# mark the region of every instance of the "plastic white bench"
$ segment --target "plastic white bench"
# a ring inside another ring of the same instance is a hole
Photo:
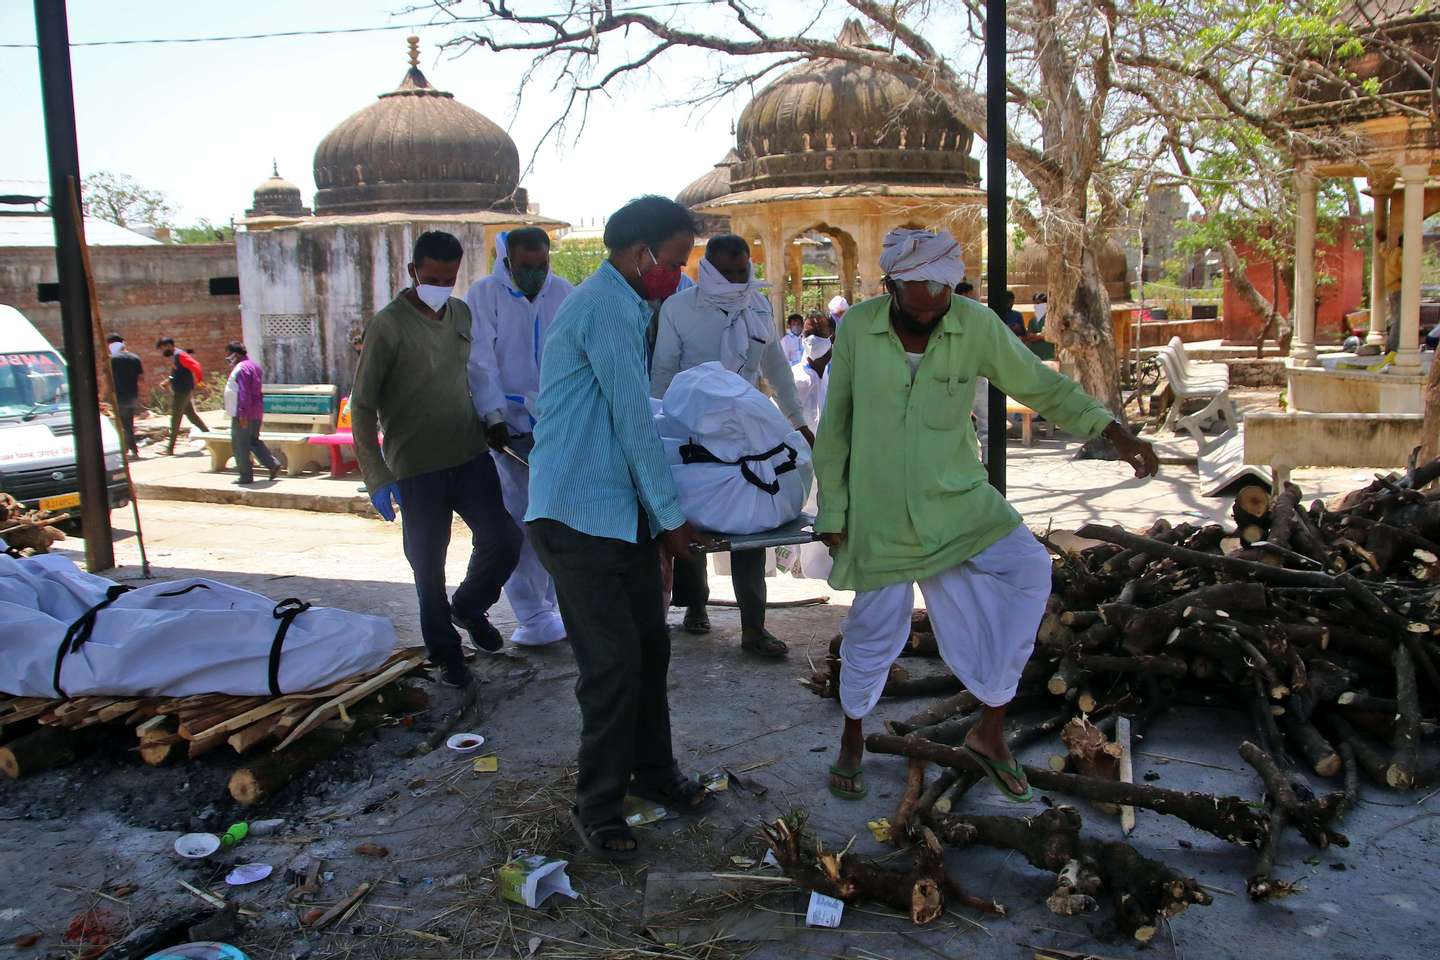
[[[1190,363],[1183,340],[1177,336],[1171,338],[1168,345],[1178,362],[1182,374],[1188,382],[1198,385],[1202,384],[1219,383],[1228,388],[1229,383],[1229,367],[1222,363]]]
[[[1232,430],[1239,424],[1238,414],[1228,392],[1228,383],[1217,382],[1197,383],[1187,377],[1174,350],[1167,345],[1157,352],[1175,398],[1161,427],[1178,432],[1185,431],[1194,437],[1200,446],[1204,447],[1206,442],[1201,429],[1217,419],[1225,422],[1227,431]],[[1202,405],[1200,409],[1188,414],[1183,411],[1188,406]]]

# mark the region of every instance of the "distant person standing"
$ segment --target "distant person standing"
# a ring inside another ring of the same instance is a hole
[[[787,318],[787,331],[781,340],[787,363],[792,366],[801,361],[803,354],[803,340],[804,318],[800,313],[792,313]]]
[[[1055,356],[1055,345],[1045,338],[1044,333],[1046,319],[1048,312],[1048,293],[1035,293],[1033,307],[1034,311],[1032,320],[1027,327],[1027,334],[1022,338],[1032,352],[1042,360],[1053,360]]]
[[[837,334],[843,319],[850,306],[848,300],[842,295],[837,295],[828,302],[828,313],[830,320],[832,337]]]
[[[825,375],[830,359],[832,343],[829,338],[815,334],[805,337],[802,361],[792,366],[797,398],[802,409],[807,426],[813,435],[818,429],[825,402],[827,383]]]
[[[512,230],[497,238],[493,272],[472,284],[465,298],[472,316],[472,343],[468,366],[472,398],[485,423],[506,509],[517,523],[522,523],[529,500],[530,468],[514,456],[529,456],[536,419],[534,412],[545,340],[558,309],[574,288],[550,269],[550,238],[539,226]],[[539,646],[565,640],[566,634],[552,581],[526,536],[521,548],[518,565],[504,587],[518,625],[510,640],[518,646]]]
[[[121,424],[126,445],[132,458],[138,456],[138,442],[134,427],[134,420],[141,407],[139,396],[139,383],[143,375],[143,363],[137,355],[126,350],[124,338],[117,334],[111,334],[107,338],[115,396],[117,407],[116,412]]]
[[[1386,235],[1384,231],[1377,231],[1376,238],[1384,247],[1384,288],[1387,304],[1386,353],[1396,352],[1399,346],[1401,323],[1400,319],[1403,270],[1403,234],[1397,235],[1394,245],[1386,244]]]
[[[475,681],[464,663],[457,627],[466,630],[478,648],[494,653],[504,641],[487,616],[517,564],[522,535],[505,508],[495,465],[488,453],[485,429],[471,397],[467,366],[472,348],[472,319],[466,303],[452,297],[464,250],[454,235],[434,230],[417,237],[408,269],[413,284],[377,313],[366,328],[350,403],[355,450],[373,506],[384,520],[394,522],[397,505],[403,509],[403,546],[415,578],[423,640],[444,684],[464,688]],[[446,593],[445,561],[455,513],[471,528],[472,547],[465,578],[450,598]],[[378,435],[383,422],[383,450]]]
[[[171,392],[170,433],[166,454],[173,455],[181,420],[187,419],[202,431],[208,431],[208,427],[200,417],[193,404],[194,391],[203,378],[202,368],[189,352],[176,348],[174,338],[164,337],[157,341],[156,347],[164,357],[172,361],[172,367],[167,382]]]
[[[274,482],[280,470],[280,464],[260,437],[264,413],[263,394],[263,369],[248,357],[248,350],[242,342],[232,341],[227,346],[226,360],[232,368],[224,390],[224,407],[231,420],[231,435],[233,454],[239,477],[234,483],[247,486],[254,482],[251,453],[269,470],[269,479]]]

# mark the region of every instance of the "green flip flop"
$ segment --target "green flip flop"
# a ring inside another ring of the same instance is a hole
[[[993,759],[966,745],[963,749],[981,763],[987,776],[1000,792],[1010,801],[1016,803],[1025,803],[1033,800],[1033,792],[1018,761],[1014,761],[1010,764],[1005,764]],[[1025,785],[1023,793],[1015,793],[1001,776],[1001,773],[1007,774]]]
[[[848,769],[842,768],[837,765],[830,765],[829,772],[832,777],[839,777],[850,781],[856,787],[852,791],[836,786],[832,779],[828,786],[829,792],[835,797],[846,800],[861,800],[868,794],[868,788],[861,779],[863,775],[863,767],[859,766]]]

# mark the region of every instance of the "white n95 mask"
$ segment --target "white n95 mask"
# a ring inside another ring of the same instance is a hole
[[[437,313],[441,311],[452,294],[454,286],[440,286],[421,283],[416,285],[415,290],[416,294],[429,308]]]

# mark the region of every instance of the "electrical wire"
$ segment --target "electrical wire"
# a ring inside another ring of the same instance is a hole
[[[473,17],[462,17],[411,24],[397,24],[381,26],[286,31],[235,35],[83,41],[71,41],[70,48],[144,45],[187,44],[368,33],[402,30],[417,30],[481,22],[509,22],[508,18],[492,15]],[[701,5],[714,6],[720,0],[669,0],[669,2],[643,4],[621,9],[615,12],[623,13]],[[0,49],[35,49],[37,45],[33,43],[0,43]],[[567,17],[575,14],[574,10],[540,14],[526,14],[525,16]]]

